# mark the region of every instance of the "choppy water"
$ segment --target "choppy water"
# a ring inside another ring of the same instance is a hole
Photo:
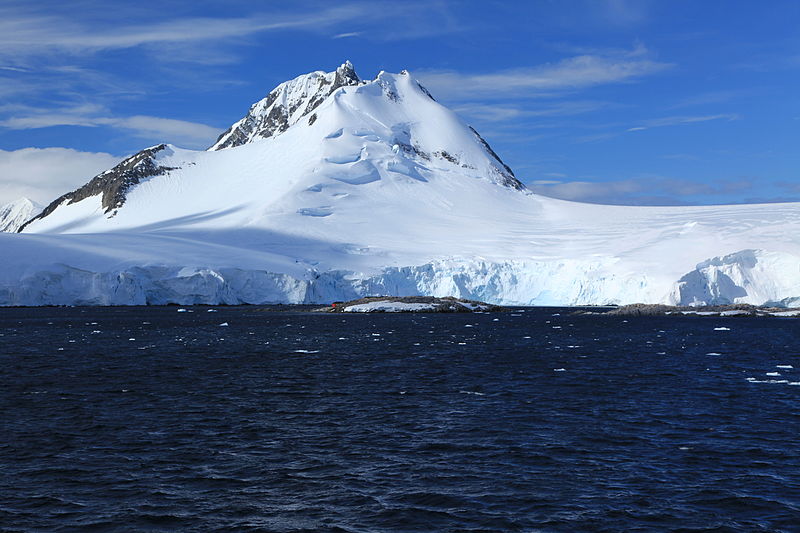
[[[568,310],[532,309],[516,313],[464,315],[319,315],[259,311],[253,308],[191,308],[183,313],[174,308],[0,309],[0,530],[328,531],[800,531],[800,320],[778,319],[669,317],[633,319],[568,316]]]

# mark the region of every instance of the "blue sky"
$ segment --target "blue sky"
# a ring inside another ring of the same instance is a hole
[[[488,140],[498,153],[533,190],[553,196],[584,201],[638,204],[694,204],[800,200],[800,2],[793,0],[750,1],[632,0],[315,2],[192,1],[182,2],[0,1],[0,204],[25,194],[42,203],[82,183],[123,156],[160,142],[201,149],[278,83],[311,70],[331,70],[349,58],[364,79],[381,71],[411,70],[441,102],[456,110]]]

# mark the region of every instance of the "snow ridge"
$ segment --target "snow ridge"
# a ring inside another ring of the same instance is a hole
[[[16,233],[27,221],[36,216],[42,211],[43,207],[37,203],[25,197],[22,197],[6,205],[0,206],[0,232]]]

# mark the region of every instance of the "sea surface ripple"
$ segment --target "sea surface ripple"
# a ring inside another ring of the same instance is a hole
[[[800,531],[800,320],[774,318],[662,317],[638,318],[572,316],[566,309],[522,309],[507,313],[448,315],[349,315],[267,311],[250,307],[0,309],[0,528],[4,531],[465,531]]]

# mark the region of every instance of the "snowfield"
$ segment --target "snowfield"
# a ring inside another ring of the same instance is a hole
[[[409,74],[380,73],[376,79],[333,88],[335,73],[312,73],[283,84],[230,130],[209,151],[188,151],[170,145],[152,148],[154,156],[117,174],[126,180],[113,205],[94,187],[58,201],[16,234],[0,233],[0,305],[69,305],[323,303],[372,295],[452,296],[509,305],[593,305],[641,302],[695,305],[733,303],[788,305],[800,303],[800,204],[687,207],[633,207],[581,204],[542,197],[525,190],[483,140],[451,111],[437,103]]]

